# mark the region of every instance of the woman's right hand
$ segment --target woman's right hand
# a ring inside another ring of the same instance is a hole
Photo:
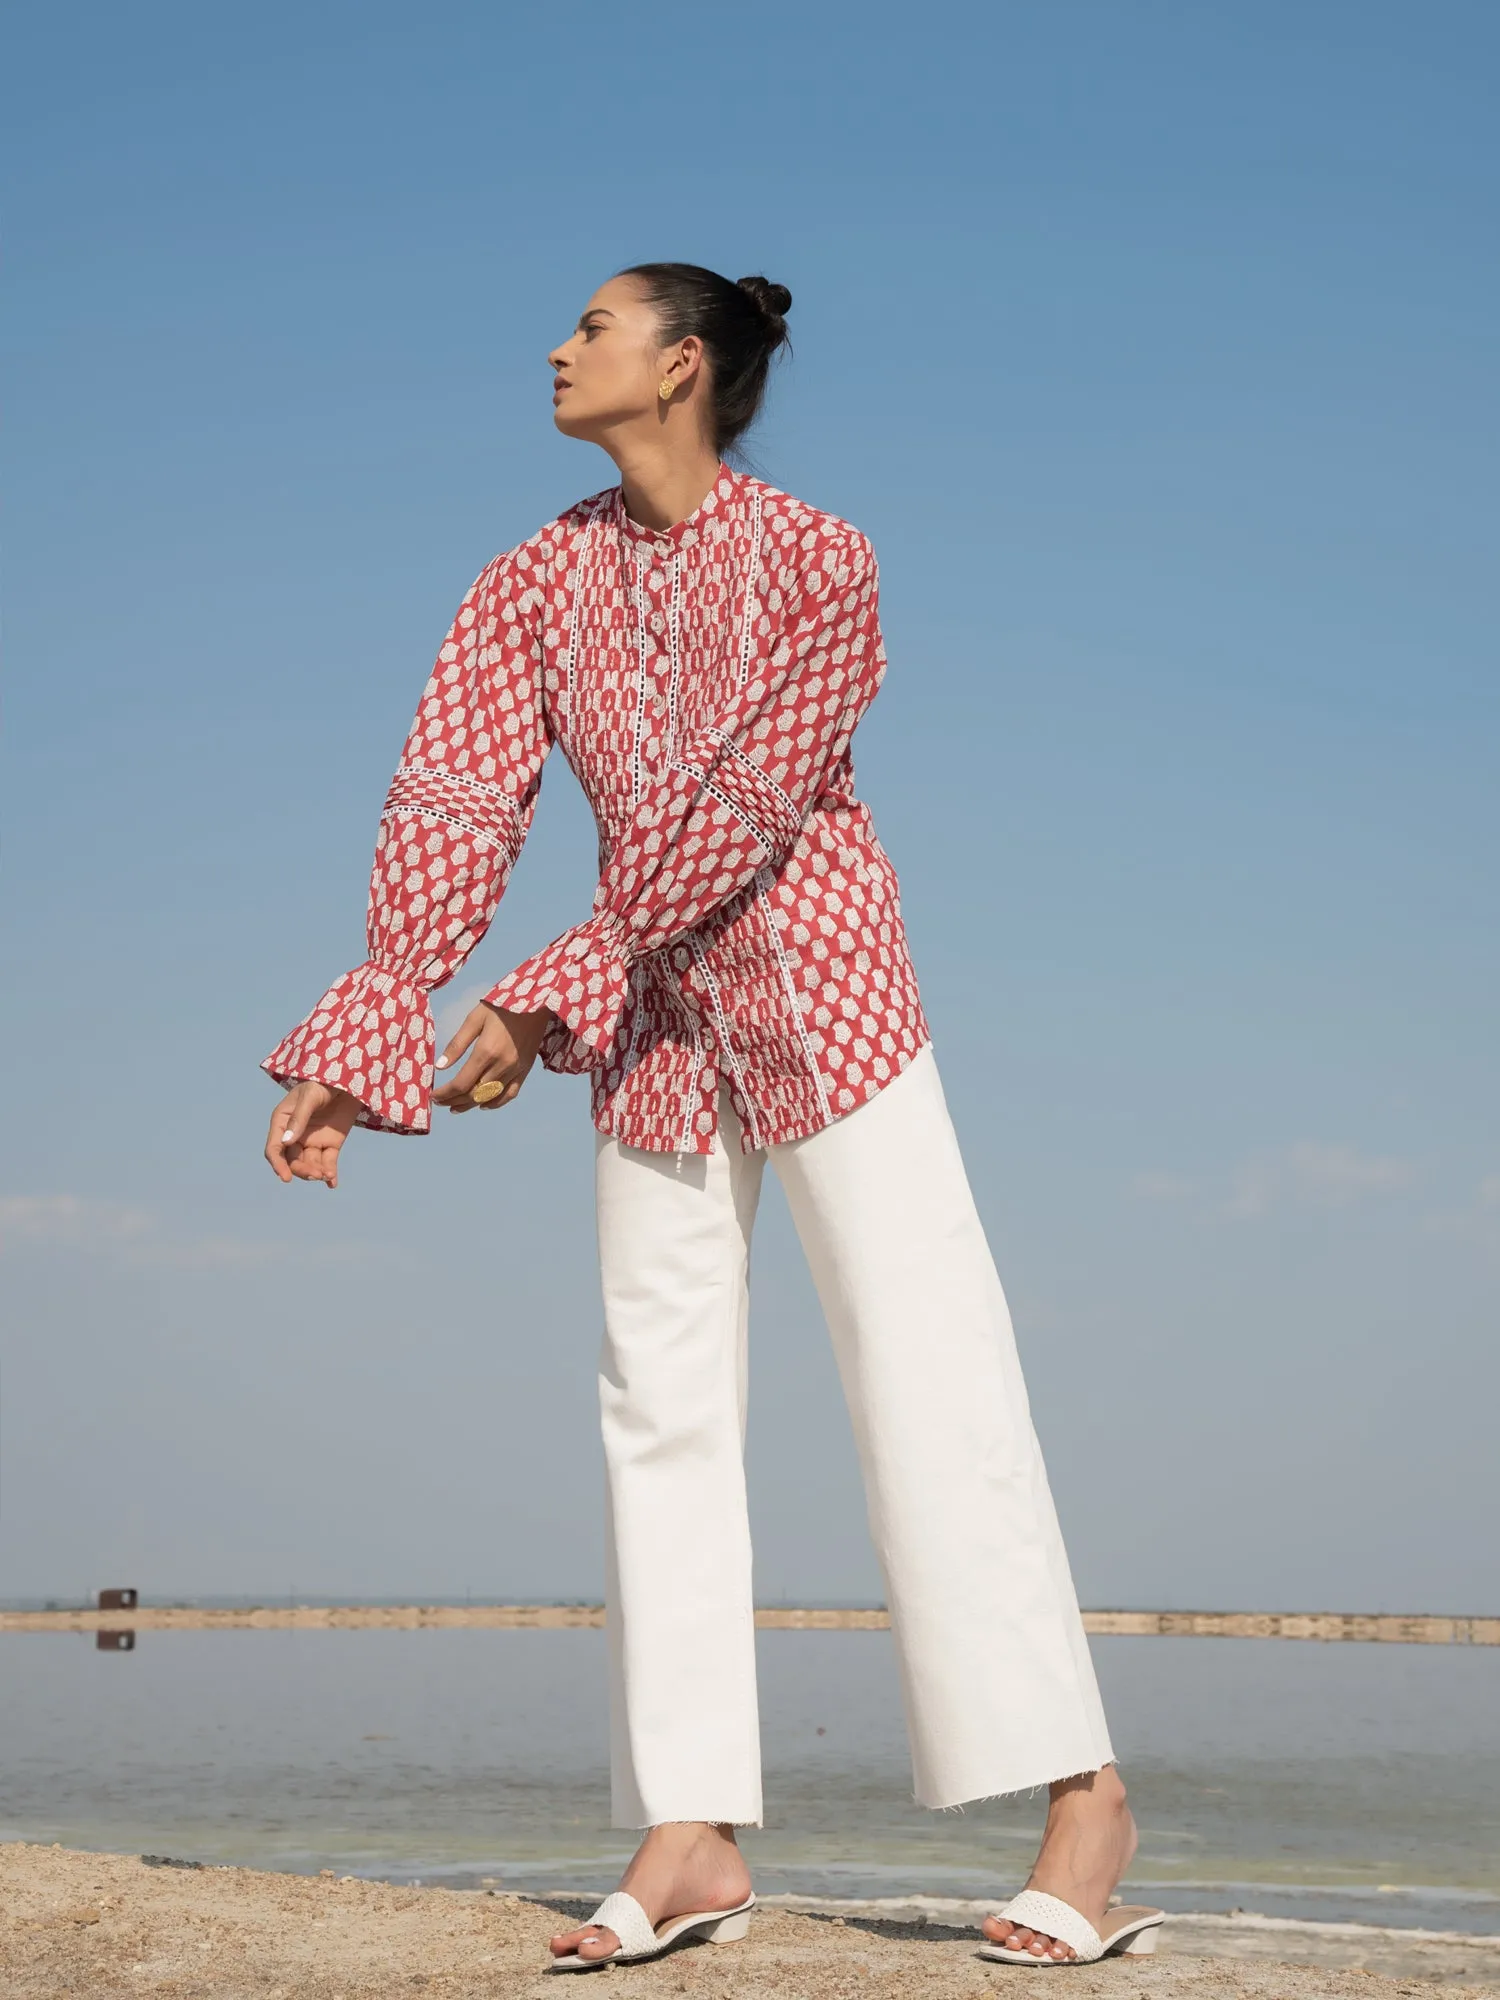
[[[360,1101],[350,1094],[314,1081],[299,1081],[290,1088],[272,1115],[264,1156],[280,1180],[288,1183],[295,1178],[322,1182],[331,1190],[337,1186],[338,1154],[361,1108]]]

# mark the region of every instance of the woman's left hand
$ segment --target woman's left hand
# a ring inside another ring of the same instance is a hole
[[[491,1082],[502,1084],[502,1090],[483,1099],[477,1108],[496,1109],[513,1101],[537,1057],[541,1042],[552,1018],[548,1011],[520,1015],[482,1002],[472,1009],[437,1061],[438,1069],[450,1068],[466,1051],[469,1056],[459,1073],[433,1092],[433,1101],[456,1113],[476,1108],[473,1094],[476,1087]]]

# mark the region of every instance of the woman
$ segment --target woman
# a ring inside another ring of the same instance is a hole
[[[340,1149],[352,1127],[425,1133],[433,1102],[455,1113],[510,1103],[535,1064],[591,1076],[605,1333],[600,1381],[607,1477],[614,1823],[647,1830],[621,1884],[588,1925],[553,1940],[559,1970],[653,1955],[675,1938],[743,1936],[753,1896],[733,1829],[761,1822],[750,1550],[743,1475],[748,1249],[765,1158],[781,1178],[829,1320],[861,1455],[903,1682],[918,1800],[933,1808],[1050,1784],[1051,1812],[1029,1891],[984,1925],[990,1955],[1052,1965],[1153,1943],[1160,1912],[1105,1910],[1135,1845],[1023,1386],[1005,1302],[957,1152],[905,943],[894,872],[852,787],[850,739],[884,672],[873,549],[857,530],[725,464],[758,410],[791,300],[783,286],[658,263],[611,278],[550,358],[556,427],[609,453],[622,483],[580,503],[485,569],[460,607],[427,686],[384,809],[370,885],[367,962],[340,980],[262,1065],[286,1088],[265,1148],[278,1177],[336,1184]],[[601,872],[591,916],[502,980],[468,1016],[435,1067],[458,1071],[433,1093],[430,991],[451,978],[489,926],[532,819],[543,762],[556,743],[579,776],[599,821]]]

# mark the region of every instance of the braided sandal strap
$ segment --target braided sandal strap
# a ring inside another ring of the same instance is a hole
[[[642,1956],[654,1952],[657,1947],[656,1933],[644,1909],[634,1897],[623,1891],[616,1891],[606,1896],[588,1921],[588,1925],[612,1930],[620,1940],[620,1951],[613,1956],[623,1959]]]
[[[997,1913],[1002,1920],[1058,1940],[1070,1946],[1082,1962],[1091,1962],[1103,1957],[1104,1943],[1094,1927],[1074,1908],[1060,1899],[1038,1890],[1024,1890]]]

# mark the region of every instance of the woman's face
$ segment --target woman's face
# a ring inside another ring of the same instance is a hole
[[[664,378],[683,384],[695,370],[685,350],[701,346],[693,337],[663,353],[658,345],[656,311],[644,298],[637,280],[616,276],[594,293],[571,336],[547,356],[555,372],[553,396],[555,426],[567,436],[598,442],[624,426],[657,419],[654,413],[665,410],[658,388]]]

